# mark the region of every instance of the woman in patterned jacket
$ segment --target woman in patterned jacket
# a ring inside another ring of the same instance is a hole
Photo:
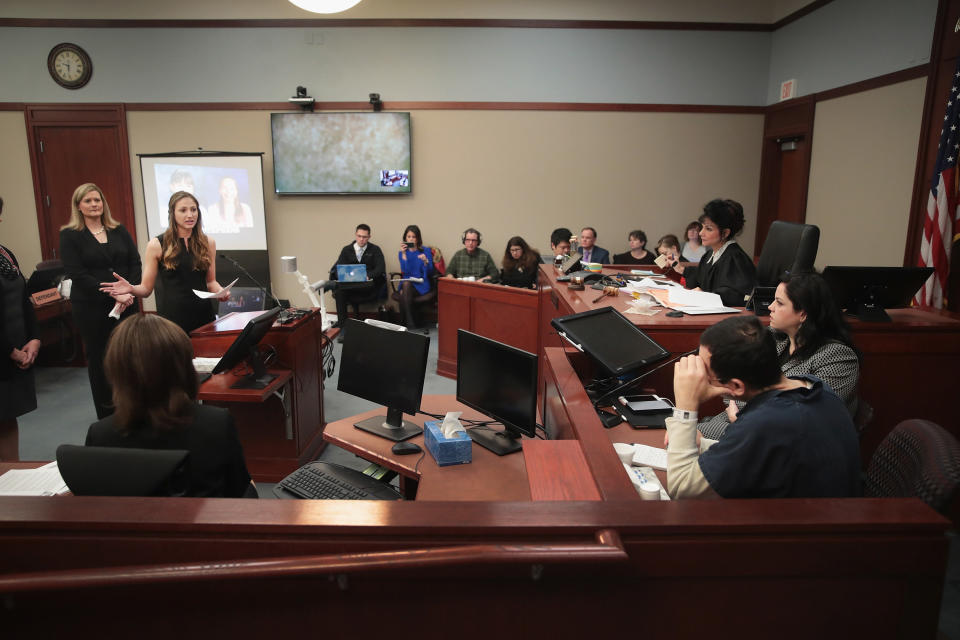
[[[787,376],[810,374],[822,379],[846,404],[852,415],[856,414],[860,355],[852,341],[849,328],[832,297],[829,287],[820,275],[815,273],[800,273],[786,278],[777,288],[774,302],[770,306],[770,330],[774,332],[782,371]],[[706,437],[718,440],[743,405],[731,400],[726,412],[705,420],[698,425],[698,430]]]

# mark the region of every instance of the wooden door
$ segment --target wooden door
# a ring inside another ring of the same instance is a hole
[[[91,181],[101,188],[114,218],[126,227],[132,236],[136,239],[125,115],[122,105],[79,105],[75,106],[27,106],[27,122],[42,254],[44,259],[59,258],[59,228],[70,219],[72,195],[77,186]]]
[[[773,221],[804,222],[805,218],[811,154],[810,147],[813,126],[814,102],[812,97],[808,96],[771,106],[765,118],[760,183],[754,253],[759,257],[769,228]]]

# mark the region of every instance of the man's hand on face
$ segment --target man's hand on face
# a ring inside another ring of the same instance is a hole
[[[694,411],[698,409],[701,402],[714,396],[714,389],[710,382],[709,376],[706,365],[699,355],[690,355],[684,357],[675,364],[674,371],[674,395],[677,408],[685,410]]]

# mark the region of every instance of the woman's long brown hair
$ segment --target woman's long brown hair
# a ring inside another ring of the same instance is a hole
[[[189,422],[198,388],[196,374],[192,363],[193,349],[189,338],[179,326],[157,314],[137,314],[120,323],[113,332],[108,345],[104,361],[106,376],[112,387],[115,426],[122,431],[134,430],[148,426],[161,429],[178,427]]]
[[[162,265],[168,269],[175,269],[179,261],[179,257],[183,251],[183,244],[178,237],[175,215],[175,204],[186,197],[192,199],[197,206],[198,213],[197,222],[190,237],[187,241],[187,250],[193,257],[195,271],[206,271],[210,266],[212,259],[210,252],[208,239],[202,229],[202,216],[199,203],[194,195],[185,191],[178,191],[171,196],[168,206],[168,226],[161,240],[162,253],[161,260]]]

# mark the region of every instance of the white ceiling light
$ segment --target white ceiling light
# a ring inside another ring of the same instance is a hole
[[[310,12],[329,14],[342,12],[358,4],[361,0],[288,0],[294,5]]]

